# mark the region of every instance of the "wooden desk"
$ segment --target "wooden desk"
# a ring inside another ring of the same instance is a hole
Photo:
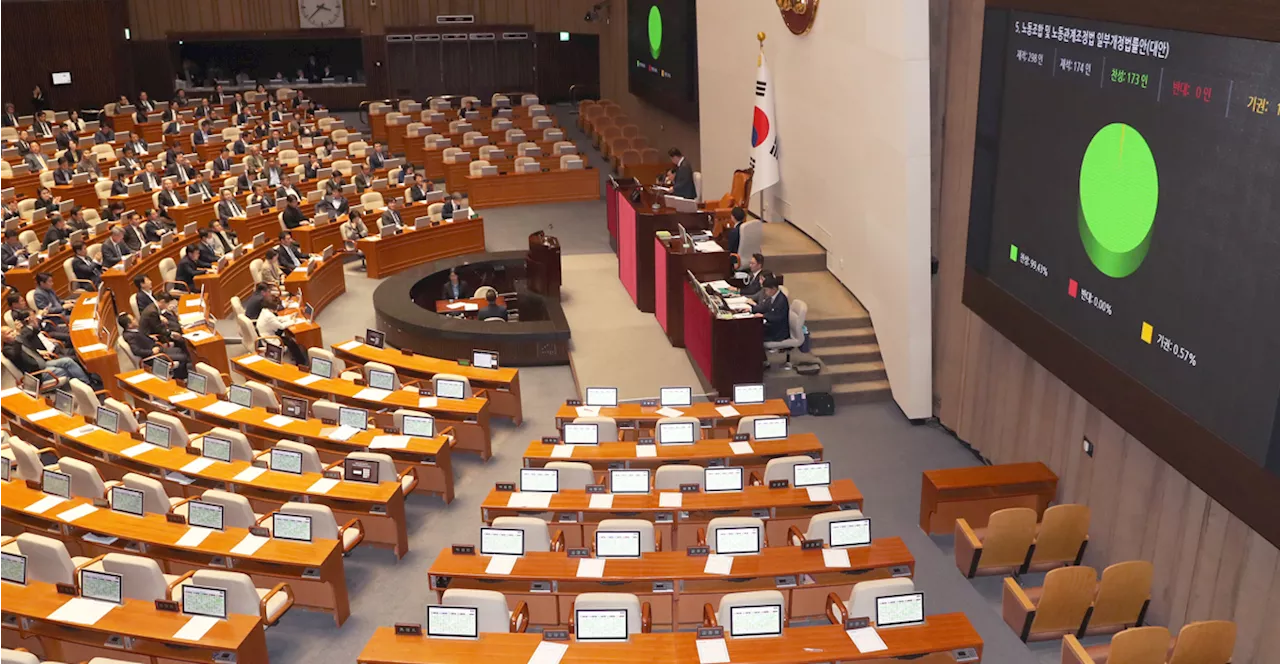
[[[334,220],[319,226],[309,223],[299,226],[291,231],[301,250],[309,254],[318,254],[323,252],[326,247],[333,246],[335,254],[341,254],[345,252],[345,243],[341,230],[341,225],[347,221],[345,215],[342,219]]]
[[[400,234],[383,239],[375,235],[358,240],[357,245],[366,258],[367,274],[370,279],[382,278],[416,265],[435,260],[485,251],[484,220],[478,216],[464,221],[454,221],[418,230],[407,228]]]
[[[717,605],[724,594],[753,590],[780,590],[786,598],[786,608],[792,620],[823,617],[828,593],[847,598],[854,583],[897,576],[912,576],[915,560],[901,538],[878,538],[868,546],[848,549],[849,568],[827,568],[822,550],[803,550],[798,546],[769,546],[756,555],[734,556],[731,574],[723,575],[705,572],[706,557],[690,556],[683,550],[645,553],[638,559],[608,559],[601,578],[578,578],[579,559],[569,558],[566,552],[530,552],[518,558],[510,575],[488,574],[486,569],[491,557],[482,555],[454,555],[449,547],[444,548],[432,564],[428,574],[430,587],[440,593],[447,588],[489,589],[503,592],[512,606],[521,601],[528,603],[531,624],[542,626],[568,625],[575,596],[587,592],[615,592],[635,594],[651,604],[653,624],[669,628],[691,627],[701,623],[703,604]],[[532,591],[530,584],[538,581],[549,582],[550,592]],[[654,592],[654,582],[670,582],[672,590]],[[777,577],[792,577],[790,585],[778,585]]]
[[[194,279],[196,291],[204,290],[208,308],[215,316],[224,317],[232,311],[230,299],[234,296],[243,299],[253,292],[255,282],[250,268],[253,261],[264,257],[267,251],[277,243],[273,240],[268,239],[258,245],[249,247],[239,258],[229,260],[224,269],[197,275]]]
[[[688,273],[692,272],[701,280],[723,279],[731,276],[730,254],[726,251],[700,253],[691,248],[685,248],[678,235],[666,240],[654,236],[655,280],[654,288],[655,298],[655,315],[673,347],[684,347],[685,320],[684,311],[684,285],[688,280]]]
[[[246,377],[274,387],[279,391],[307,397],[311,400],[322,398],[337,402],[352,404],[372,412],[404,408],[425,411],[437,418],[440,424],[453,427],[456,446],[460,449],[478,453],[484,461],[491,455],[488,399],[476,397],[461,400],[439,399],[437,405],[432,407],[421,407],[418,389],[392,391],[380,400],[373,400],[359,394],[366,388],[342,379],[323,379],[303,385],[296,382],[309,376],[307,372],[292,364],[276,364],[257,355],[243,355],[232,360],[236,371]]]
[[[233,232],[244,242],[250,242],[259,233],[263,233],[268,240],[275,240],[282,228],[275,211],[268,210],[252,217],[232,217],[228,219],[228,224]],[[239,201],[242,207],[245,207],[243,201]]]
[[[131,195],[110,196],[108,199],[108,204],[117,202],[122,203],[126,212],[131,211],[137,212],[145,218],[146,210],[157,207],[152,197],[157,190],[153,190],[149,192],[144,191]]]
[[[775,545],[786,543],[788,527],[795,526],[804,533],[811,515],[838,509],[863,509],[863,496],[850,479],[840,479],[828,486],[832,500],[813,501],[805,488],[772,489],[762,486],[746,486],[742,492],[681,493],[682,506],[678,509],[660,506],[659,491],[642,494],[617,494],[612,496],[612,506],[607,509],[591,508],[591,495],[583,491],[562,491],[552,495],[549,507],[545,511],[507,506],[514,493],[492,490],[481,506],[482,521],[490,524],[495,517],[552,513],[551,527],[564,532],[567,547],[590,546],[600,520],[615,518],[640,518],[654,523],[661,536],[664,551],[679,551],[696,543],[697,529],[706,527],[711,518],[723,516],[757,516],[765,519],[768,540]]]
[[[286,276],[284,282],[285,288],[292,293],[302,292],[303,301],[312,305],[316,316],[327,305],[346,291],[343,254],[337,252],[327,260],[312,264],[309,269],[295,270]],[[314,345],[323,347],[323,342]],[[317,333],[320,328],[316,327]]]
[[[233,653],[239,662],[266,662],[268,657],[263,624],[259,615],[233,614],[217,623],[197,642],[176,640],[174,636],[191,618],[185,614],[157,611],[153,602],[127,599],[92,626],[50,620],[48,616],[73,598],[58,594],[52,584],[31,582],[27,586],[4,583],[3,626],[6,646],[21,639],[32,639],[38,642],[45,660],[84,661],[94,656],[119,657],[122,650],[105,645],[112,636],[123,636],[133,640],[125,655],[146,657],[150,660],[213,663],[217,653]],[[20,630],[16,623],[20,620],[26,622]]]
[[[600,199],[600,175],[595,169],[585,168],[570,170],[555,170],[537,173],[515,173],[504,175],[483,177],[469,175],[466,179],[471,204],[479,209],[524,204],[592,200]]]
[[[455,374],[467,377],[471,384],[474,396],[488,398],[493,416],[510,417],[517,427],[522,423],[522,403],[518,370],[514,368],[484,369],[469,365],[464,367],[455,361],[417,354],[410,355],[398,349],[392,348],[377,349],[355,340],[333,345],[332,350],[338,358],[350,365],[363,366],[366,362],[375,361],[390,365],[403,377],[422,379],[428,381],[435,375],[441,373]]]
[[[611,236],[615,237],[619,263],[619,278],[639,310],[654,314],[656,306],[654,289],[656,268],[654,258],[652,239],[660,229],[675,233],[679,223],[689,230],[709,230],[712,226],[710,214],[703,212],[683,213],[664,207],[664,193],[646,187],[640,188],[639,202],[632,202],[631,197],[636,190],[634,186],[616,187],[611,179],[609,186],[609,198],[607,202],[608,220]]]
[[[308,543],[271,538],[251,556],[234,553],[233,548],[250,533],[246,528],[232,528],[211,532],[199,545],[192,547],[179,542],[189,527],[168,522],[164,515],[151,513],[139,517],[102,508],[67,524],[56,515],[93,502],[83,498],[74,498],[42,513],[30,513],[27,508],[45,495],[19,481],[6,484],[2,498],[5,522],[26,531],[63,540],[71,555],[90,557],[112,552],[146,556],[157,561],[166,574],[181,574],[192,569],[224,569],[228,567],[250,575],[259,587],[271,587],[281,582],[289,583],[297,606],[332,613],[339,627],[350,614],[341,543],[336,540],[318,539]],[[81,538],[86,532],[117,538],[116,542],[100,545]]]
[[[750,441],[751,453],[734,454],[730,439],[702,440],[691,445],[640,445],[634,442],[615,442],[596,445],[570,445],[565,447],[573,449],[570,457],[554,457],[553,452],[562,446],[545,444],[540,441],[530,443],[524,454],[524,467],[541,467],[552,461],[569,460],[590,463],[596,470],[606,470],[611,467],[644,468],[655,469],[665,464],[683,463],[707,466],[714,462],[724,462],[728,465],[745,467],[748,473],[762,472],[769,459],[783,456],[808,455],[818,459],[822,459],[823,447],[816,435],[808,433],[791,436],[787,439],[770,441]],[[655,456],[637,457],[637,449],[653,447]]]
[[[64,267],[65,262],[74,256],[69,242],[62,249],[51,254],[43,253],[32,256],[28,267],[15,267],[4,273],[4,282],[23,294],[35,288],[35,276],[40,272],[47,272],[51,274],[55,291],[62,297],[67,297],[70,292],[70,285]],[[102,242],[110,236],[108,231],[87,239],[85,243],[86,247]]]
[[[96,181],[92,179],[84,184],[62,185],[55,185],[51,188],[51,192],[55,198],[59,198],[64,201],[72,200],[80,207],[88,209],[101,209],[101,204],[95,188]]]
[[[39,173],[27,172],[28,173],[17,174],[0,180],[0,188],[13,188],[16,196],[20,198],[33,198],[37,195],[40,184]]]
[[[919,526],[928,534],[953,534],[956,519],[963,518],[974,528],[985,527],[992,512],[1011,507],[1028,507],[1036,510],[1038,517],[1042,517],[1050,502],[1055,498],[1058,478],[1046,465],[1040,462],[932,470],[923,472]]]
[[[722,407],[710,402],[695,402],[689,406],[676,407],[684,416],[697,417],[701,422],[702,427],[727,427],[735,430],[741,417],[754,416],[771,416],[790,417],[790,412],[785,402],[780,399],[770,399],[761,404],[731,404],[738,414],[726,417],[720,414],[717,408]],[[599,407],[599,416],[613,418],[620,428],[641,428],[652,429],[663,416],[657,413],[660,407],[643,406],[637,403],[624,403],[614,407]],[[556,411],[556,427],[562,433],[564,424],[573,422],[579,415],[578,407],[562,404]]]
[[[720,395],[732,395],[733,385],[763,383],[764,333],[763,319],[750,316],[739,318],[723,318],[709,308],[694,289],[694,285],[686,273],[679,284],[684,312],[684,344],[703,388],[711,390]]]
[[[112,294],[108,290],[100,297],[93,293],[83,293],[78,296],[69,316],[68,325],[72,343],[78,358],[87,370],[102,377],[106,388],[115,399],[124,399],[123,391],[109,378],[119,373],[119,361],[115,349],[110,345],[116,333],[117,327],[116,321],[117,311]],[[96,325],[75,330],[77,321],[94,320]]]
[[[256,450],[270,449],[280,439],[298,440],[314,447],[324,463],[339,462],[352,451],[371,451],[385,453],[392,457],[401,472],[411,467],[419,480],[415,492],[441,495],[447,504],[454,496],[454,485],[451,458],[451,435],[446,426],[435,438],[411,438],[401,450],[369,446],[385,432],[375,428],[355,434],[346,441],[334,440],[327,435],[335,428],[316,419],[292,420],[285,424],[272,424],[273,414],[260,407],[242,409],[225,416],[209,413],[201,410],[218,400],[217,396],[205,395],[173,403],[170,398],[189,392],[174,381],[146,380],[134,384],[127,382],[127,378],[144,372],[138,371],[120,375],[115,382],[134,398],[135,405],[146,411],[160,411],[179,417],[191,435],[219,426],[244,433]]]
[[[744,664],[818,664],[827,662],[869,661],[884,662],[896,659],[914,659],[936,653],[942,654],[942,662],[952,662],[950,651],[962,648],[973,648],[981,658],[983,647],[982,639],[963,613],[929,615],[925,624],[883,630],[880,634],[889,649],[864,655],[856,648],[841,626],[825,625],[786,628],[782,637],[727,639],[727,648],[732,662]],[[358,664],[463,664],[480,661],[527,662],[543,640],[539,633],[485,633],[475,640],[396,635],[392,627],[379,627],[358,658]],[[649,664],[656,661],[665,664],[696,664],[700,662],[694,632],[659,632],[634,635],[625,643],[585,642],[570,641],[560,664]]]
[[[162,482],[170,496],[195,497],[212,487],[243,494],[258,513],[272,511],[304,494],[310,502],[328,505],[340,525],[351,519],[359,519],[364,528],[365,543],[393,549],[399,558],[407,551],[407,530],[403,495],[398,481],[388,480],[377,485],[341,481],[325,494],[309,493],[309,489],[323,477],[317,473],[292,474],[268,471],[251,480],[235,479],[252,465],[242,461],[215,464],[197,473],[183,470],[186,465],[200,458],[183,448],[153,449],[131,459],[122,453],[140,442],[126,433],[112,434],[99,428],[75,438],[67,433],[86,424],[83,418],[59,414],[34,422],[28,416],[49,409],[48,404],[20,393],[6,396],[0,406],[14,433],[38,446],[52,445],[62,454],[92,463],[105,479],[121,479],[128,471],[150,476]],[[190,484],[176,481],[171,474],[180,474],[194,479]]]
[[[191,367],[197,362],[203,362],[215,368],[221,373],[229,373],[228,355],[226,349],[226,341],[214,326],[206,323],[184,331],[184,337],[188,348],[191,352]],[[201,308],[200,295],[184,295],[179,302],[179,315],[198,312]],[[194,334],[200,331],[208,332],[211,336]],[[192,335],[204,337],[196,340]],[[107,383],[114,382],[104,376]]]
[[[136,260],[128,270],[123,270],[123,262],[102,271],[102,281],[113,293],[117,301],[125,304],[124,308],[128,309],[127,300],[136,290],[132,281],[138,275],[146,275],[151,278],[154,288],[159,291],[163,282],[160,270],[160,263],[166,258],[172,259],[175,263],[181,259],[185,247],[198,241],[200,237],[195,233],[188,235],[177,235],[171,243],[162,247],[153,242],[151,252],[147,257]]]
[[[197,205],[192,206],[185,204],[176,206],[172,206],[167,209],[169,215],[180,231],[188,223],[196,222],[201,228],[207,226],[210,221],[219,217],[216,211],[217,198],[211,198]],[[215,194],[217,190],[211,187]],[[243,238],[248,241],[251,237]]]
[[[459,191],[465,192],[469,191],[470,162],[465,163],[444,164],[446,189],[450,192]],[[514,152],[505,152],[502,159],[489,159],[490,164],[498,168],[500,175],[512,174],[515,170],[515,161],[516,157]],[[558,170],[560,165],[560,156],[540,156],[535,159],[539,164],[540,168],[550,170]]]

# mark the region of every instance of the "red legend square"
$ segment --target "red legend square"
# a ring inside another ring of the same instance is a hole
[[[1070,297],[1075,298],[1078,296],[1078,285],[1077,281],[1073,279],[1069,279],[1068,292]]]

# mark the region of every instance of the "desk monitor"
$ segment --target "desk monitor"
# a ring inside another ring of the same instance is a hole
[[[875,627],[882,628],[923,624],[925,620],[924,615],[924,592],[913,593],[878,597],[876,601],[876,616]]]
[[[650,490],[650,469],[610,469],[610,491],[614,494],[647,494]]]
[[[466,391],[466,384],[463,380],[447,379],[440,379],[435,381],[436,397],[443,398],[462,400],[467,398]]]
[[[122,585],[123,575],[85,569],[81,569],[81,575],[80,592],[82,597],[117,604],[123,604]]]
[[[201,395],[207,394],[207,377],[203,374],[194,371],[189,373],[186,382],[186,388],[191,391]]]
[[[250,408],[252,403],[252,392],[249,388],[239,385],[231,385],[228,389],[228,398],[231,402],[246,408]]]
[[[371,347],[381,349],[385,347],[385,333],[372,329],[366,329],[365,343]]]
[[[9,482],[11,478],[12,465],[12,461],[7,458],[0,457],[0,481]]]
[[[308,402],[302,398],[286,396],[281,396],[281,413],[286,416],[296,419],[307,419]]]
[[[284,472],[298,475],[302,474],[302,466],[303,456],[301,452],[276,447],[271,449],[269,456],[269,466],[272,471]]]
[[[170,379],[171,363],[167,357],[162,356],[154,358],[151,365],[151,372],[155,377],[166,381]]]
[[[523,556],[525,551],[524,538],[525,532],[521,529],[514,529],[482,527],[481,532],[480,554],[485,555],[512,555]]]
[[[402,419],[401,433],[404,435],[428,438],[432,438],[436,435],[435,430],[434,418],[429,416],[413,415],[404,415]]]
[[[798,488],[812,486],[828,486],[830,482],[830,462],[816,462],[805,464],[798,464],[793,467],[793,476],[792,486]]]
[[[704,470],[703,490],[707,492],[721,492],[742,491],[744,487],[745,469],[741,467],[724,467],[710,468]]]
[[[478,639],[478,607],[472,607],[429,605],[427,611],[426,631],[428,636],[433,637]]]
[[[363,409],[347,407],[339,407],[339,416],[338,420],[340,426],[348,427],[362,431],[367,430],[368,424],[368,412]]]
[[[111,409],[99,405],[96,412],[95,423],[96,426],[113,434],[118,433],[118,422],[119,416],[117,412]]]
[[[169,426],[155,422],[147,422],[145,426],[144,439],[146,443],[167,449],[170,447],[172,432]]]
[[[144,492],[120,486],[113,486],[110,495],[110,506],[112,511],[124,513],[139,517],[144,515]]]
[[[266,343],[263,349],[264,353],[263,354],[266,359],[277,364],[283,364],[283,346],[275,343]]]
[[[579,641],[626,641],[628,637],[628,613],[626,609],[575,609],[575,639]]]
[[[473,350],[472,355],[472,364],[474,367],[488,369],[499,369],[499,355],[496,351]]]
[[[41,481],[41,489],[44,493],[61,497],[67,499],[71,497],[71,482],[70,475],[60,472],[47,469],[43,471]]]
[[[559,491],[558,481],[559,473],[557,469],[535,468],[521,468],[519,487],[521,492],[555,493]]]
[[[379,484],[379,464],[375,461],[361,459],[345,458],[343,464],[343,477],[345,481],[360,482],[374,484]]]
[[[10,583],[21,585],[26,585],[27,580],[26,567],[27,560],[26,556],[20,554],[7,552],[0,552],[0,580]]]
[[[856,518],[829,522],[828,544],[832,548],[865,546],[871,543],[870,518]]]
[[[692,395],[692,391],[690,387],[663,387],[660,391],[660,404],[664,407],[686,407],[691,406]]]
[[[735,638],[744,637],[775,636],[781,636],[783,623],[782,614],[782,606],[777,604],[742,606],[730,607],[729,618],[728,635]]]
[[[613,531],[597,530],[595,534],[595,553],[598,558],[641,558],[641,544],[640,531]]]
[[[745,405],[762,404],[765,400],[764,384],[735,384],[733,390],[733,402],[738,405]]]
[[[39,398],[41,382],[39,377],[28,373],[23,375],[21,383],[22,390],[27,394],[33,398]]]
[[[659,443],[666,445],[680,445],[693,444],[695,441],[695,427],[698,423],[690,422],[667,422],[658,424],[657,438]]]
[[[181,234],[184,236],[188,236],[196,234],[198,230],[198,226],[197,222],[190,222],[184,226]]]
[[[742,527],[720,528],[715,531],[715,553],[727,555],[742,554],[758,554],[760,550],[760,526],[743,526]]]
[[[211,617],[221,619],[227,619],[227,590],[223,588],[207,587],[189,584],[182,586],[182,612],[187,615]]]
[[[332,377],[332,362],[326,359],[319,357],[312,357],[310,360],[310,366],[309,370],[310,374],[322,377],[327,379]]]
[[[202,457],[224,462],[231,462],[231,457],[232,443],[230,440],[214,436],[205,435],[202,440],[201,453]]]
[[[471,209],[468,207],[460,207],[454,210],[452,218],[455,220],[461,219],[465,220],[471,218]]]
[[[367,373],[367,383],[370,388],[385,390],[394,390],[396,377],[395,373],[376,369],[369,369]]]
[[[273,523],[272,528],[272,536],[279,539],[308,542],[312,542],[312,521],[311,516],[282,513],[277,513],[272,516]]]
[[[55,392],[54,405],[55,409],[64,414],[69,416],[73,415],[74,403],[72,395],[68,392],[64,390],[59,390]]]
[[[618,391],[616,387],[587,387],[585,394],[585,401],[587,406],[604,407],[616,407],[618,403]]]
[[[756,440],[782,440],[788,438],[788,422],[787,418],[781,417],[766,417],[753,420],[752,425],[752,438]]]
[[[266,241],[266,236],[265,232],[261,232],[254,235],[250,244],[254,247],[262,246],[262,243]]]
[[[314,306],[310,303],[305,303],[302,311],[303,317],[309,320],[314,320]],[[328,255],[332,250],[332,244],[325,250]],[[327,259],[329,256],[327,255],[323,258]]]
[[[566,423],[564,426],[564,436],[563,441],[566,444],[577,445],[597,445],[599,442],[599,427],[597,423]]]
[[[224,529],[224,509],[222,505],[195,500],[187,502],[188,510],[187,521],[190,526],[206,528],[220,531]]]

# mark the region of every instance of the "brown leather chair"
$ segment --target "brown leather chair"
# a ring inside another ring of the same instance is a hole
[[[1089,567],[1080,566],[1052,570],[1045,577],[1044,586],[1022,588],[1014,578],[1006,577],[1003,586],[1002,617],[1024,642],[1055,639],[1079,632],[1087,619],[1088,613],[1096,593],[1096,571]]]
[[[1088,531],[1091,513],[1089,506],[1078,504],[1061,504],[1047,508],[1037,528],[1037,533],[1029,563],[1022,572],[1042,572],[1066,565],[1078,565],[1082,559],[1088,540]]]
[[[1091,608],[1083,633],[1089,635],[1113,633],[1142,624],[1151,599],[1151,592],[1154,567],[1151,562],[1138,560],[1113,564],[1104,569],[1095,599]]]
[[[1171,638],[1168,628],[1156,626],[1146,626],[1127,629],[1115,635],[1109,644],[1103,644],[1086,648],[1079,641],[1075,635],[1067,635],[1063,640],[1061,654],[1061,664],[1165,664],[1169,653]]]
[[[955,560],[958,568],[969,578],[979,575],[1004,574],[1016,574],[1025,564],[1036,535],[1036,511],[1029,508],[1007,508],[992,513],[985,528],[975,530],[970,527],[964,518],[957,519],[955,529]]]

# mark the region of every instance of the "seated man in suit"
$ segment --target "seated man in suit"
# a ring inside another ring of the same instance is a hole
[[[200,228],[198,231],[199,241],[196,243],[200,250],[198,262],[207,264],[208,267],[212,267],[223,255],[221,244],[213,235],[208,228]]]
[[[672,194],[679,197],[690,199],[696,199],[697,195],[693,179],[693,173],[692,168],[678,148],[672,148],[668,151],[673,167],[666,179],[667,185],[672,188]]]
[[[763,255],[759,253],[754,253],[748,260],[748,272],[749,276],[747,282],[739,290],[739,295],[755,300],[759,300],[763,287],[763,278],[767,272],[764,269],[765,259]]]
[[[253,192],[247,197],[246,201],[248,205],[259,205],[261,210],[267,210],[275,208],[277,202],[275,196],[268,190],[267,186],[256,182],[253,187]]]
[[[140,170],[142,169],[142,164],[133,148],[127,145],[120,151],[120,157],[117,162],[116,166],[126,168],[126,175],[131,177]]]
[[[462,196],[461,192],[455,192],[449,196],[446,196],[441,214],[442,219],[452,219],[454,211],[461,207]]]
[[[162,189],[157,198],[157,202],[162,216],[169,217],[167,210],[171,207],[181,205],[184,203],[177,190],[173,179],[167,178],[162,181]]]
[[[370,171],[375,171],[382,168],[385,164],[387,157],[383,144],[379,141],[375,141],[373,147],[368,156],[367,160]]]
[[[50,226],[43,239],[41,246],[42,250],[46,250],[52,245],[60,241],[67,240],[70,236],[71,232],[67,227],[65,219],[60,215],[51,216]]]
[[[31,144],[31,152],[27,154],[24,160],[33,174],[49,170],[50,164],[43,151],[43,147],[38,142]]]
[[[252,294],[243,300],[242,305],[245,311],[245,316],[255,323],[262,310],[266,293],[273,291],[272,285],[265,282],[260,282],[255,285]]]
[[[2,256],[3,270],[7,272],[9,269],[17,266],[17,264],[27,259],[27,250],[22,244],[19,238],[19,231],[16,229],[6,229],[3,235],[3,245],[0,245],[0,256]]]
[[[178,262],[175,279],[187,285],[189,292],[196,292],[194,279],[197,275],[206,273],[211,264],[201,261],[200,256],[201,252],[200,243],[194,243],[184,247],[184,257]]]
[[[279,164],[276,155],[271,154],[267,156],[261,177],[267,180],[267,186],[273,190],[285,182],[285,175],[284,171]]]
[[[233,165],[231,157],[231,151],[227,148],[223,148],[215,159],[212,160],[211,165],[214,177],[220,177],[225,173],[230,171]]]
[[[83,209],[78,206],[74,206],[69,212],[66,218],[68,229],[72,232],[82,230],[87,231],[92,227],[84,217],[83,213]]]
[[[156,236],[157,242],[164,233],[176,230],[176,225],[170,220],[161,217],[158,210],[154,208],[149,208],[146,212],[146,219],[143,225],[148,237]]]
[[[229,189],[223,189],[220,193],[220,199],[215,208],[218,219],[225,224],[231,217],[245,217],[245,211],[234,198]]]
[[[313,153],[309,157],[308,161],[304,166],[304,171],[303,175],[306,180],[315,180],[318,176],[318,172],[324,167],[318,156]]]
[[[331,217],[336,218],[349,213],[350,209],[346,198],[339,192],[329,192],[316,204],[316,211],[329,214]]]
[[[280,129],[272,129],[270,135],[263,143],[263,148],[269,152],[273,152],[277,150],[282,142],[282,135]]]
[[[71,185],[75,174],[71,166],[70,159],[65,155],[58,158],[57,162],[58,168],[53,171],[53,179],[55,185]]]
[[[483,321],[492,318],[500,318],[505,321],[508,320],[508,313],[506,307],[497,304],[497,295],[495,290],[488,290],[485,295],[486,305],[477,312],[477,320]]]
[[[250,166],[246,165],[244,172],[238,176],[235,182],[237,195],[252,191],[252,183],[260,177],[258,171]]]
[[[113,143],[115,140],[115,130],[103,121],[94,135],[95,144],[102,144]]]
[[[48,188],[42,186],[37,189],[36,209],[44,208],[49,218],[59,212],[61,197],[54,197],[52,193]]]
[[[147,229],[143,226],[141,216],[135,212],[131,211],[126,214],[125,220],[124,237],[124,241],[131,251],[139,251],[143,245],[160,240],[158,235],[149,234]]]
[[[206,202],[214,198],[211,188],[205,179],[203,171],[196,171],[193,179],[187,189],[188,196],[196,194],[200,194]]]
[[[442,289],[441,299],[447,300],[470,299],[474,294],[474,292],[465,281],[461,280],[455,269],[450,269],[448,280]]]
[[[261,151],[258,145],[248,145],[248,153],[244,160],[247,170],[252,170],[256,173],[261,171],[265,165],[265,161],[262,156]]]
[[[773,342],[786,340],[790,337],[789,316],[789,301],[785,293],[781,292],[776,276],[769,274],[763,279],[763,295],[752,308],[752,313],[759,317],[764,319],[764,340]]]
[[[161,343],[141,331],[131,315],[127,313],[120,313],[117,319],[118,325],[122,337],[129,346],[131,354],[140,361],[153,356],[163,354],[171,360],[171,376],[180,380],[186,380],[188,373],[189,356],[184,348],[180,347],[171,339]],[[152,303],[144,313],[151,313],[160,309]]]
[[[175,161],[166,169],[165,176],[175,178],[178,184],[184,185],[194,179],[196,172],[185,155],[180,154],[175,157]]]
[[[182,329],[177,314],[178,299],[171,293],[161,291],[156,296],[156,301],[140,312],[138,326],[143,334],[151,338],[163,341],[180,342]]]
[[[280,268],[285,276],[304,263],[310,256],[306,253],[301,251],[290,232],[286,230],[280,233],[278,239],[278,255]]]
[[[380,220],[379,227],[393,225],[399,228],[403,228],[403,222],[399,211],[401,204],[400,199],[394,198],[388,201]]]
[[[135,298],[139,314],[149,306],[157,302],[152,291],[153,285],[149,276],[142,274],[134,277],[133,282],[135,289]]]
[[[226,229],[220,221],[216,219],[210,222],[209,227],[210,234],[221,248],[221,254],[229,253],[239,244],[238,239],[235,233]]]
[[[416,174],[413,180],[413,186],[409,188],[408,197],[408,201],[410,204],[426,200],[428,193],[432,191],[432,186],[426,182],[423,174]]]
[[[104,268],[110,268],[120,262],[127,256],[133,252],[124,241],[124,233],[122,228],[118,225],[112,228],[109,239],[102,244],[102,260]]]
[[[286,229],[295,229],[309,221],[300,208],[298,199],[291,197],[286,201],[286,206],[281,215],[281,220]]]
[[[38,272],[36,276],[36,287],[34,291],[34,300],[38,315],[42,317],[51,314],[66,316],[74,302],[60,298],[54,289],[52,274],[45,272]]]
[[[143,139],[137,131],[131,131],[126,146],[132,149],[135,155],[149,155],[149,146],[147,141]]]
[[[28,320],[19,320],[15,317],[15,327],[4,326],[1,328],[3,337],[3,355],[22,373],[35,373],[46,369],[59,378],[68,379],[74,378],[90,384],[91,380],[85,371],[73,357],[54,358],[51,354],[35,351],[21,341],[21,334],[38,334],[27,331],[37,329],[28,321],[34,319],[33,312],[28,312]]]
[[[100,285],[101,281],[102,266],[90,258],[87,254],[87,249],[83,241],[78,241],[72,244],[73,256],[73,274],[76,279],[91,282],[95,288]]]
[[[7,127],[12,127],[16,128],[19,124],[18,116],[16,114],[15,105],[10,102],[4,104],[4,113],[2,119],[0,119],[0,125]]]
[[[364,165],[361,163],[354,163],[352,167],[353,169],[352,180],[356,187],[356,191],[361,194],[371,187],[371,178],[366,174]]]
[[[285,179],[275,191],[274,196],[274,200],[286,200],[290,197],[297,198],[300,202],[304,198],[297,186],[298,177],[296,173],[287,173]]]
[[[124,171],[120,171],[110,177],[112,181],[110,196],[127,196],[129,184],[126,180],[127,175]]]
[[[243,133],[231,144],[231,151],[238,156],[247,154],[250,146],[247,133]]]
[[[161,179],[156,170],[154,162],[147,162],[141,172],[135,176],[134,183],[140,183],[143,187],[143,191],[149,193],[157,189],[161,186]]]
[[[208,120],[201,120],[196,131],[192,134],[191,138],[193,146],[198,145],[202,145],[208,142],[213,135],[210,130],[210,126]]]

